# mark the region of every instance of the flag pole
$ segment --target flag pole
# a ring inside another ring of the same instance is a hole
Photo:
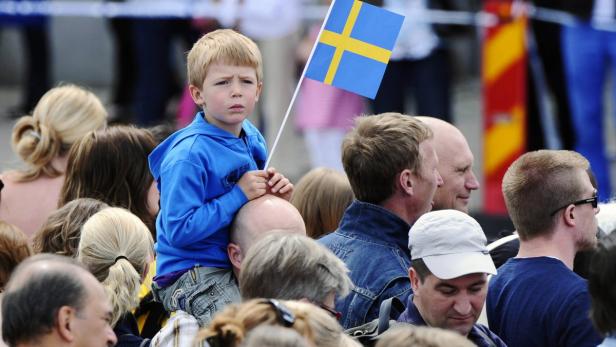
[[[268,168],[277,146],[294,103],[305,76],[308,66],[309,66],[314,54],[320,38],[329,17],[332,9],[335,3],[335,0],[333,0],[329,8],[321,26],[319,33],[310,53],[309,57],[303,69],[303,71],[298,82],[287,110],[280,127],[278,131],[273,145],[265,165],[264,169]]]

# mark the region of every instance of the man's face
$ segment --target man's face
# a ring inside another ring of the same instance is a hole
[[[94,277],[88,276],[84,281],[88,293],[85,305],[76,315],[75,322],[76,329],[74,330],[75,336],[74,345],[78,347],[106,347],[113,346],[117,343],[117,339],[111,324],[112,307],[102,286],[98,283]]]
[[[487,292],[487,275],[483,273],[470,274],[449,280],[442,280],[432,275],[428,275],[422,284],[412,267],[409,274],[414,295],[414,302],[425,322],[430,326],[456,331],[464,336],[468,335],[481,313]]]
[[[580,216],[580,225],[577,234],[576,241],[577,251],[593,249],[596,247],[598,241],[596,236],[598,223],[597,221],[596,214],[600,211],[599,207],[593,208],[589,202],[585,204],[577,205],[576,210]],[[580,199],[592,198],[597,193],[591,183],[587,173],[583,170],[580,170],[579,176],[584,192]]]
[[[433,207],[433,202],[435,191],[444,183],[437,168],[439,160],[433,146],[433,140],[427,140],[419,144],[419,151],[422,161],[420,171],[417,176],[416,185],[413,189],[414,201],[419,204],[418,212],[419,212],[418,216],[430,211]]]
[[[471,192],[479,188],[479,183],[473,172],[473,165],[474,157],[467,143],[462,134],[456,133],[451,136],[446,138],[442,137],[437,145],[437,153],[439,161],[438,169],[443,181],[443,185],[437,189],[434,198],[434,210],[454,209],[468,214],[468,205],[470,198]]]

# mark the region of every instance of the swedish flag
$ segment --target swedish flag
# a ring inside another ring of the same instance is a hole
[[[321,34],[306,73],[306,77],[373,99],[376,95],[397,37],[405,17],[383,9],[357,0],[336,0]]]

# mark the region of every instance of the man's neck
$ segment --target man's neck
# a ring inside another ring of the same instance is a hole
[[[388,210],[397,216],[408,224],[411,225],[416,221],[418,217],[413,211],[409,211],[406,207],[403,201],[397,198],[395,195],[387,199],[380,204],[380,206]]]
[[[520,240],[520,248],[516,258],[527,258],[544,256],[556,258],[562,261],[569,269],[573,270],[573,264],[576,251],[574,242],[567,233],[573,232],[569,230],[558,230],[547,236],[540,236],[526,241]]]

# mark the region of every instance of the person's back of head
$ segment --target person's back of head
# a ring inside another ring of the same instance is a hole
[[[292,300],[306,299],[318,305],[322,305],[332,300],[335,295],[346,296],[349,292],[352,283],[348,275],[348,269],[345,264],[326,248],[308,237],[294,234],[270,234],[251,247],[243,263],[243,267],[239,277],[240,293],[244,299],[259,298],[259,297]]]
[[[32,254],[28,239],[24,233],[16,227],[1,220],[0,221],[0,293],[3,290],[12,272],[18,265],[20,263]]]
[[[240,66],[246,66],[254,68],[256,73],[257,82],[262,82],[262,58],[258,46],[249,38],[237,32],[230,29],[219,29],[206,34],[197,41],[188,53],[187,62],[187,75],[190,84],[198,88],[201,88],[210,66],[215,63],[219,63]]]
[[[422,165],[419,144],[433,137],[432,132],[426,125],[412,117],[396,113],[385,113],[380,115],[358,117],[354,128],[348,133],[343,142],[342,149],[342,160],[344,168],[355,196],[358,200],[374,204],[379,204],[394,194],[396,185],[395,180],[402,170],[408,169],[419,175]]]
[[[148,161],[148,156],[155,147],[155,142],[148,130],[127,126],[115,126],[100,131],[92,132],[85,136],[72,147],[69,154],[65,181],[60,196],[59,207],[77,198],[93,198],[106,203],[111,206],[126,208],[139,217],[155,236],[155,215],[158,210],[158,201],[150,201],[151,189],[156,189],[153,184],[153,178],[149,170]]]
[[[20,264],[13,274],[6,288],[2,302],[2,337],[11,346],[32,343],[43,345],[75,345],[104,346],[115,345],[116,339],[107,319],[110,313],[107,299],[99,283],[73,259],[51,254],[42,254],[33,256]],[[50,336],[52,341],[41,342]]]
[[[412,326],[408,325],[395,327],[385,332],[378,340],[376,347],[471,347],[476,346],[471,341],[460,335],[448,330],[433,327],[421,326]]]
[[[14,150],[28,166],[27,170],[21,173],[20,179],[24,181],[30,181],[42,175],[56,177],[64,173],[52,165],[53,158],[65,155],[69,150],[71,145],[90,131],[103,128],[106,124],[107,112],[96,95],[80,87],[73,85],[65,85],[53,88],[44,94],[36,106],[31,116],[25,116],[20,118],[15,125],[12,134],[12,145]]]
[[[612,233],[600,242],[595,253],[592,258],[590,265],[588,281],[588,287],[591,298],[591,310],[590,315],[594,325],[601,334],[605,336],[613,335],[616,331],[616,234]]]
[[[231,305],[216,315],[209,326],[201,330],[196,340],[198,342],[208,342],[211,346],[230,347],[240,346],[248,334],[254,329],[262,325],[287,327],[295,330],[308,341],[310,345],[322,347],[359,347],[360,345],[345,334],[337,321],[323,310],[309,303],[294,301],[280,301],[272,299],[257,299],[238,304]]]
[[[352,202],[354,197],[350,184],[346,175],[331,169],[323,168],[317,168],[312,170],[302,177],[295,186],[291,202],[299,211],[306,224],[306,232],[309,237],[316,239],[334,231],[337,227],[346,209]]]
[[[72,257],[76,256],[78,246],[81,234],[81,228],[90,217],[101,210],[110,206],[101,201],[89,198],[79,198],[69,202],[51,214],[41,228],[34,236],[32,241],[33,245],[33,251],[36,253],[50,253]]]
[[[296,331],[292,329],[284,327],[271,325],[262,325],[252,330],[251,332],[247,334],[246,338],[240,347],[261,347],[265,346],[270,347],[310,347],[310,344]]]
[[[580,154],[572,151],[558,150],[540,150],[523,154],[508,168],[503,178],[502,189],[509,215],[522,241],[527,241],[539,236],[547,236],[551,234],[556,224],[555,214],[557,215],[560,209],[572,201],[581,198],[584,192],[581,178],[589,167],[588,161]]]
[[[153,258],[153,240],[145,224],[137,217],[125,209],[119,208],[106,208],[93,215],[82,227],[81,238],[79,243],[77,259],[85,265],[88,269],[104,286],[112,303],[113,310],[112,323],[115,324],[122,315],[137,307],[139,300],[138,295],[142,279],[146,274],[149,261]]]

